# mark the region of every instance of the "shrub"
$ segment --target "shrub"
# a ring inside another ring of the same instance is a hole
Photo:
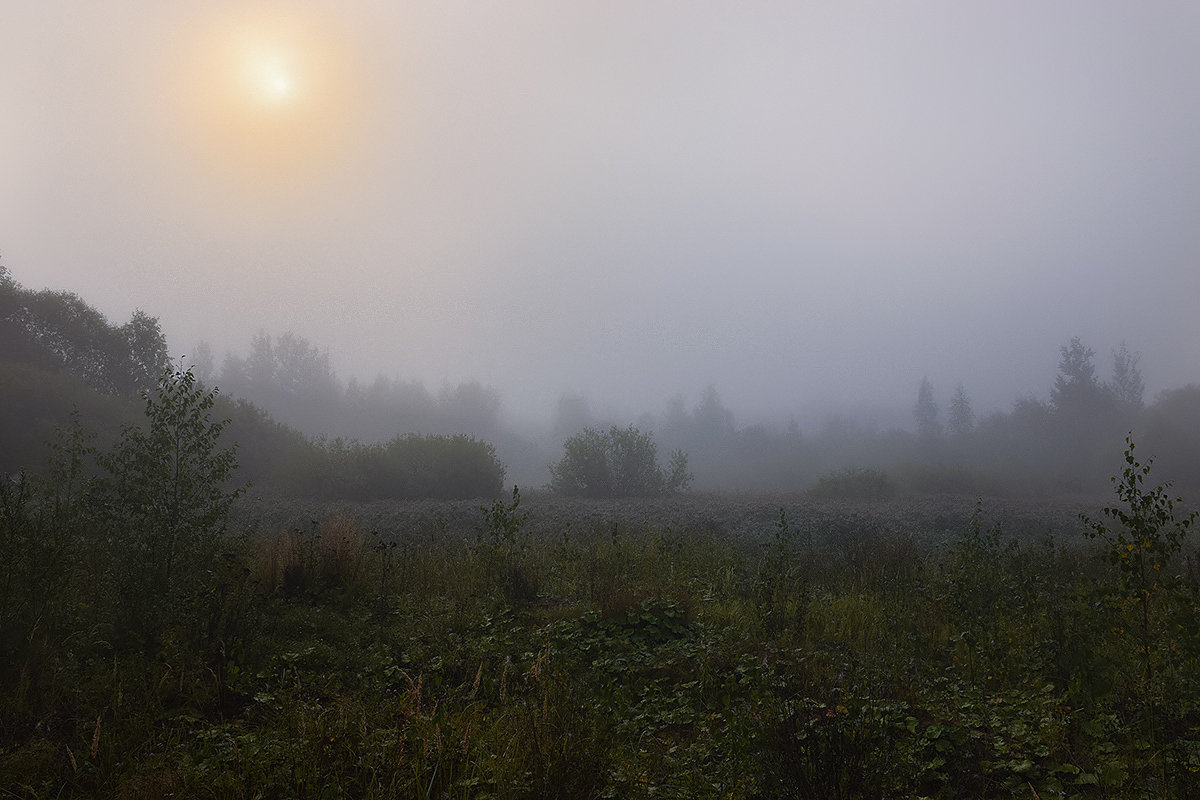
[[[401,496],[446,499],[458,499],[497,496],[502,492],[506,467],[498,460],[493,444],[460,434],[453,436],[439,435],[410,435],[395,438],[385,445],[385,464],[403,488]]]
[[[1112,477],[1116,493],[1123,505],[1104,508],[1101,513],[1111,521],[1111,525],[1082,515],[1082,520],[1087,526],[1085,536],[1102,540],[1108,547],[1107,559],[1119,575],[1124,601],[1134,605],[1136,622],[1133,634],[1141,657],[1144,683],[1149,684],[1162,632],[1162,615],[1180,578],[1171,573],[1172,560],[1181,551],[1188,532],[1200,516],[1200,511],[1178,516],[1175,507],[1183,501],[1168,494],[1170,483],[1147,489],[1143,485],[1151,470],[1153,459],[1148,459],[1144,464],[1135,458],[1132,436],[1127,436],[1122,475]]]
[[[563,458],[551,467],[551,489],[564,495],[596,497],[650,496],[683,491],[690,483],[692,477],[687,468],[687,456],[681,451],[674,452],[666,472],[658,463],[656,446],[652,436],[632,426],[624,429],[614,426],[604,433],[589,428],[565,441]]]
[[[99,488],[112,541],[124,624],[150,640],[157,636],[166,615],[184,613],[188,604],[205,593],[215,559],[225,544],[227,512],[242,490],[228,487],[236,464],[234,452],[218,444],[225,422],[210,419],[216,393],[199,386],[190,371],[167,371],[155,391],[144,393],[146,424],[126,427],[117,446],[97,459],[104,473]]]
[[[891,474],[898,489],[906,494],[950,494],[976,496],[995,492],[978,475],[964,465],[938,465],[915,463],[896,466],[891,470]]]
[[[439,499],[463,499],[498,496],[501,492],[506,468],[498,459],[493,445],[466,435],[408,435],[395,437],[386,444],[339,440],[313,442],[307,451],[300,453],[282,477],[285,492],[314,495],[329,499],[367,500],[432,498]]]
[[[482,523],[479,527],[480,536],[475,549],[481,557],[488,572],[490,583],[498,588],[509,601],[528,601],[536,599],[539,591],[534,571],[528,561],[527,553],[529,545],[528,538],[524,528],[528,520],[528,512],[519,511],[521,500],[518,487],[514,485],[511,504],[498,499],[489,507],[481,507]]]
[[[884,471],[878,469],[862,468],[849,468],[833,474],[820,477],[815,485],[809,488],[808,495],[814,498],[835,499],[883,500],[894,497],[896,490],[894,484]]]

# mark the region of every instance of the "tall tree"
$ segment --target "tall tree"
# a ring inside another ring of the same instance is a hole
[[[224,361],[220,383],[227,394],[238,396],[266,409],[278,420],[311,434],[327,432],[341,403],[341,386],[332,368],[328,354],[294,333],[287,332],[275,339],[263,330],[252,338],[250,355],[244,359],[229,354]]]
[[[1140,354],[1130,352],[1124,341],[1113,354],[1113,376],[1107,387],[1120,406],[1129,410],[1140,410],[1143,406],[1144,382],[1139,368]]]
[[[284,332],[276,341],[272,350],[275,382],[279,391],[289,396],[326,396],[338,393],[338,385],[328,351],[323,351],[303,338],[291,332]]]
[[[22,290],[12,277],[7,268],[0,264],[0,360],[28,360],[28,355],[33,348],[33,343],[29,341],[21,321]]]
[[[726,439],[734,434],[735,426],[734,415],[723,403],[714,385],[708,385],[692,415],[692,424],[696,441],[711,443]]]
[[[215,377],[214,354],[210,344],[202,339],[195,344],[191,358],[192,371],[198,381],[207,384],[211,384]]]
[[[975,416],[968,396],[961,382],[956,387],[955,393],[951,401],[948,422],[949,431],[956,436],[962,436],[971,432],[975,426]]]
[[[125,379],[128,356],[128,342],[122,330],[109,324],[105,316],[73,293],[44,290],[35,293],[25,292],[13,314],[22,330],[22,337],[40,351],[42,359],[49,364],[60,366],[83,380],[98,391],[110,394],[120,394],[130,391]]]
[[[1084,345],[1078,337],[1073,337],[1067,345],[1060,348],[1060,360],[1054,386],[1050,398],[1053,409],[1058,413],[1081,417],[1093,416],[1101,405],[1105,394],[1095,375],[1094,350]]]
[[[276,383],[276,376],[277,364],[271,335],[265,331],[261,330],[252,337],[250,354],[245,362],[245,375],[249,385],[245,388],[253,393],[260,393],[267,394],[273,389]],[[254,395],[247,398],[255,401]]]
[[[150,316],[140,309],[136,309],[130,320],[120,327],[128,346],[128,354],[125,381],[130,394],[148,390],[154,387],[171,366],[171,360],[165,336],[160,328],[158,319]]]
[[[941,425],[938,419],[938,408],[934,399],[933,386],[927,377],[923,377],[918,390],[918,397],[913,409],[914,418],[918,435],[923,439],[933,439],[941,434]]]

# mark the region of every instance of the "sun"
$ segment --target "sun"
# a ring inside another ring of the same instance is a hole
[[[278,59],[267,58],[253,66],[252,87],[265,102],[271,105],[283,105],[294,98],[296,84],[294,72]]]
[[[330,55],[326,42],[293,26],[267,21],[252,25],[240,26],[229,34],[222,47],[212,55],[212,85],[215,100],[225,105],[224,114],[244,114],[249,121],[257,114],[271,116],[287,110],[301,115],[314,105],[330,101],[335,88],[332,84],[339,79],[337,58]]]
[[[304,85],[311,86],[321,79],[320,55],[301,49],[302,44],[272,41],[264,37],[264,41],[248,41],[241,44],[235,63],[238,81],[237,90],[243,93],[245,101],[261,106],[263,110],[286,108],[304,101]]]
[[[188,50],[175,91],[180,136],[195,156],[193,170],[211,184],[214,180],[239,193],[250,192],[265,201],[302,188],[345,167],[347,156],[355,152],[355,138],[362,126],[364,77],[356,67],[355,50],[333,21],[291,4],[262,9],[214,14],[213,21],[195,36],[195,45]]]

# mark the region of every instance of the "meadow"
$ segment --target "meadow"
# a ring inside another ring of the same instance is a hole
[[[163,596],[157,627],[137,629],[118,612],[122,595],[103,540],[62,535],[57,541],[80,569],[47,568],[39,583],[20,589],[11,581],[34,574],[9,562],[6,588],[0,788],[4,797],[602,798],[1191,797],[1200,793],[1200,601],[1195,544],[1137,546],[1154,581],[1136,586],[1113,553],[1125,547],[1081,521],[1080,512],[1100,520],[1105,498],[1045,501],[926,497],[874,502],[784,496],[689,495],[648,500],[574,501],[518,491],[499,501],[324,504],[251,493],[233,503],[222,551],[206,558],[194,597]],[[50,524],[33,491],[4,489],[5,542],[12,546],[20,525]]]

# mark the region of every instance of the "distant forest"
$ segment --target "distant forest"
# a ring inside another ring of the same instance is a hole
[[[912,402],[912,428],[883,428],[846,418],[830,418],[820,430],[803,431],[794,423],[742,426],[712,386],[693,403],[678,395],[663,409],[627,421],[600,418],[582,395],[563,395],[553,416],[538,429],[519,428],[507,420],[499,391],[473,381],[432,391],[419,381],[380,376],[368,384],[337,377],[327,351],[294,333],[258,333],[245,354],[228,353],[219,360],[204,342],[193,348],[184,362],[203,385],[220,388],[218,415],[231,421],[226,433],[238,446],[239,478],[281,493],[357,497],[496,495],[513,482],[534,490],[550,484],[551,465],[562,456],[564,440],[588,430],[631,425],[652,436],[660,453],[686,452],[697,490],[792,492],[830,485],[830,479],[868,469],[883,477],[888,492],[1002,495],[1104,492],[1119,464],[1126,434],[1132,432],[1142,452],[1156,457],[1156,473],[1182,488],[1200,489],[1200,386],[1190,385],[1145,398],[1138,354],[1123,346],[1104,360],[1104,375],[1093,350],[1076,337],[1059,347],[1057,375],[1045,398],[1023,397],[1009,410],[978,417],[961,383],[947,397],[928,381],[915,376]],[[179,367],[155,317],[139,309],[126,323],[114,324],[72,291],[26,290],[0,265],[0,471],[39,470],[47,459],[47,444],[76,408],[86,427],[103,442],[139,420],[140,393],[153,387],[166,370]],[[468,464],[466,470],[437,471],[430,464]]]

